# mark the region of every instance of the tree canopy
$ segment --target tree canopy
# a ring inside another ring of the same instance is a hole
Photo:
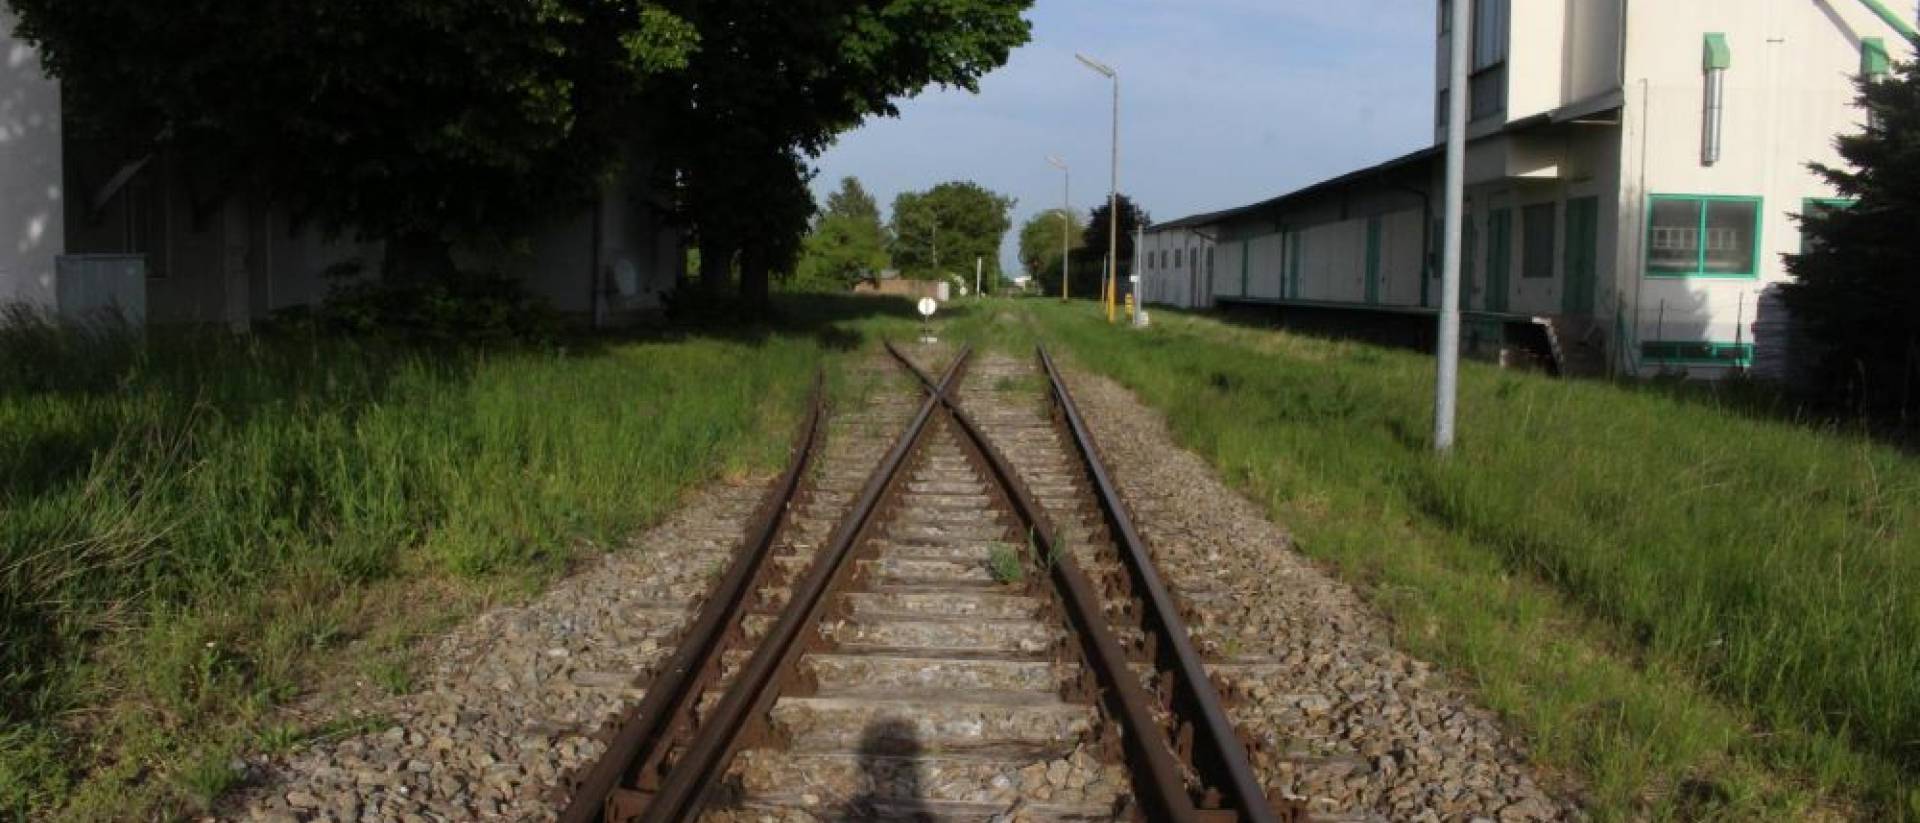
[[[863,278],[875,275],[889,265],[887,232],[882,222],[877,202],[854,177],[843,179],[840,189],[826,197],[826,206],[816,219],[812,230],[805,239],[796,277],[803,284],[835,288],[849,288]]]
[[[143,0],[9,0],[21,18],[21,33],[38,46],[50,71],[60,78],[81,131],[133,144],[137,153],[160,145],[172,150],[206,196],[244,188],[259,190],[327,228],[379,239],[410,238],[438,241],[521,232],[531,220],[591,195],[623,156],[641,94],[659,77],[682,70],[696,45],[692,26],[657,3],[544,0],[505,4],[458,0],[399,0],[376,8],[342,0],[248,3],[154,3]]]
[[[815,157],[839,134],[871,116],[896,115],[896,99],[938,84],[975,91],[979,77],[1005,63],[1011,49],[1027,41],[1030,26],[1021,16],[1032,0],[792,0],[775,4],[755,0],[663,0],[669,8],[692,22],[702,44],[683,76],[662,91],[673,114],[665,146],[685,173],[683,199],[709,269],[702,277],[716,287],[735,251],[741,251],[741,294],[749,305],[765,304],[767,277],[746,267],[747,254],[756,244],[797,239],[808,230],[805,219],[745,232],[737,224],[743,212],[757,210],[759,194],[766,185],[791,191],[793,174],[774,181],[737,158],[784,153]]]
[[[1820,348],[1820,368],[1829,389],[1840,391],[1861,408],[1886,413],[1920,411],[1920,281],[1920,68],[1911,63],[1899,66],[1891,78],[1863,80],[1860,102],[1870,114],[1868,127],[1861,133],[1840,137],[1837,148],[1850,168],[1812,167],[1849,202],[1811,210],[1800,218],[1808,242],[1803,254],[1788,256],[1788,266],[1797,279],[1783,290],[1792,313]]]
[[[1011,213],[1016,201],[971,182],[948,182],[924,192],[907,192],[897,196],[893,211],[894,262],[907,276],[930,280],[951,274],[970,279],[977,259],[985,261],[983,283],[989,288],[1001,278],[999,259],[1001,245],[1012,224]]]
[[[1130,266],[1133,259],[1136,233],[1138,229],[1151,224],[1151,217],[1123,192],[1118,197],[1120,220],[1120,231],[1118,239],[1118,257],[1123,268]],[[1089,213],[1084,236],[1085,246],[1096,259],[1104,260],[1109,252],[1109,234],[1113,211],[1108,200],[1103,201]]]
[[[1029,218],[1023,226],[1020,238],[1020,259],[1023,269],[1048,293],[1058,293],[1062,261],[1066,248],[1079,249],[1084,248],[1084,230],[1078,215],[1058,208],[1044,211]]]
[[[675,190],[678,216],[702,246],[703,280],[721,286],[737,266],[747,303],[764,303],[768,274],[792,263],[814,207],[806,188],[809,160],[866,117],[897,114],[896,100],[937,84],[970,90],[1028,37],[1027,0],[537,0],[503,4],[478,0],[400,0],[375,7],[353,0],[245,3],[155,3],[144,0],[8,0],[21,17],[20,35],[34,43],[91,131],[142,147],[163,143],[192,174],[196,197],[211,201],[230,191],[254,190],[325,226],[405,248],[429,248],[464,239],[522,236],[533,223],[594,196],[629,157],[645,158]]]
[[[870,221],[878,228],[882,221],[878,202],[865,188],[856,177],[848,176],[841,181],[841,187],[827,196],[823,213],[830,215],[836,215],[863,221]]]

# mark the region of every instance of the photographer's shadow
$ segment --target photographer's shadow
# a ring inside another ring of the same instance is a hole
[[[864,792],[846,802],[832,819],[846,821],[906,821],[912,823],[933,823],[935,817],[926,805],[919,758],[923,751],[913,724],[903,720],[892,719],[878,722],[868,728],[863,735],[859,755]]]

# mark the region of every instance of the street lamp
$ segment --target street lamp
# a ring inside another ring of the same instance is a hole
[[[1099,61],[1077,53],[1075,58],[1084,65],[1112,81],[1113,106],[1112,145],[1112,165],[1110,195],[1110,228],[1109,233],[1107,310],[1109,322],[1113,322],[1117,297],[1118,279],[1117,274],[1118,260],[1117,247],[1119,227],[1118,198],[1119,154],[1119,121],[1120,83],[1117,71]]]
[[[1063,171],[1063,206],[1061,214],[1063,227],[1062,301],[1067,302],[1070,298],[1069,285],[1072,223],[1071,206],[1071,173],[1068,164],[1061,158],[1051,155],[1047,157],[1047,163]]]

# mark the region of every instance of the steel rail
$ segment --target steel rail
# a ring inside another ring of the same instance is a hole
[[[647,823],[665,823],[693,818],[707,788],[717,784],[737,749],[739,734],[753,715],[764,714],[775,695],[770,687],[779,671],[789,667],[804,648],[798,642],[802,632],[817,620],[830,584],[846,570],[846,563],[876,510],[927,433],[928,424],[939,407],[939,393],[933,393],[926,401],[870,478],[849,513],[836,528],[831,539],[795,589],[789,603],[712,713],[703,728],[640,811],[629,818]],[[972,350],[963,348],[941,379],[941,389],[957,380]]]
[[[1174,599],[1162,579],[1094,443],[1094,439],[1061,374],[1043,345],[1037,353],[1050,381],[1053,398],[1092,479],[1098,502],[1122,551],[1121,556],[1146,607],[1144,617],[1165,643],[1157,649],[1170,658],[1176,691],[1167,696],[1177,716],[1199,720],[1195,728],[1194,765],[1209,787],[1222,793],[1228,806],[1238,810],[1244,820],[1266,823],[1298,818],[1300,811],[1294,804],[1279,812],[1267,799],[1236,731],[1192,641]]]
[[[941,402],[1004,488],[1019,518],[1030,526],[1031,539],[1079,631],[1088,658],[1108,699],[1109,707],[1122,726],[1136,800],[1142,801],[1145,820],[1182,822],[1210,820],[1213,816],[1195,807],[1166,731],[1154,718],[1153,701],[1130,666],[1126,651],[1108,624],[1099,592],[1071,555],[1055,544],[1056,532],[1050,518],[1013,467],[948,391],[945,380],[938,384],[889,342],[886,348],[921,379],[935,400]]]
[[[675,720],[686,717],[711,679],[717,675],[727,629],[739,620],[746,605],[748,589],[763,568],[793,498],[818,450],[825,419],[824,372],[816,374],[809,397],[808,411],[796,436],[788,467],[762,501],[749,525],[739,553],[683,638],[675,655],[653,680],[640,704],[628,714],[600,760],[573,787],[572,799],[560,817],[561,823],[595,823],[604,819],[615,819],[619,808],[636,800],[627,784],[632,781],[648,782],[648,771],[662,766]]]

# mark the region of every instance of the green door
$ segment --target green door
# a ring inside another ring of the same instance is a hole
[[[1598,243],[1598,199],[1593,197],[1570,200],[1567,205],[1565,281],[1562,312],[1571,315],[1590,315],[1594,312]]]
[[[1509,281],[1512,253],[1511,238],[1512,212],[1507,209],[1496,209],[1489,214],[1486,273],[1486,291],[1484,297],[1484,310],[1503,314],[1509,310]]]

